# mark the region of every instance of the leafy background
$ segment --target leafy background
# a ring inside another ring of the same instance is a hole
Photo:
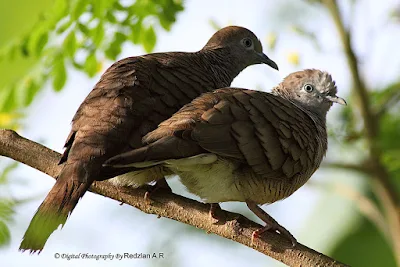
[[[396,1],[351,0],[338,2],[343,25],[349,32],[358,67],[358,73],[367,92],[367,100],[374,118],[376,135],[369,139],[366,121],[362,111],[363,102],[348,63],[349,53],[345,50],[332,14],[331,1],[298,1],[294,0],[274,1],[190,1],[164,0],[154,1],[72,0],[5,1],[0,0],[0,128],[13,128],[25,136],[60,151],[69,129],[69,123],[79,104],[91,89],[101,73],[115,60],[132,55],[138,55],[154,51],[194,51],[200,49],[216,29],[231,24],[241,25],[251,29],[260,37],[269,56],[278,62],[281,70],[279,74],[258,65],[247,69],[233,82],[235,86],[267,90],[289,73],[306,67],[321,68],[332,73],[337,82],[340,94],[350,103],[346,108],[334,107],[328,118],[330,145],[324,167],[316,173],[309,183],[287,200],[265,207],[277,220],[290,229],[300,242],[353,266],[399,266],[399,225],[400,157],[400,82],[399,78],[400,62],[397,45],[400,41],[400,4]],[[17,253],[19,242],[35,210],[54,182],[44,175],[3,157],[0,162],[0,257],[6,266],[36,265],[82,265],[81,261],[54,260],[54,253],[72,253],[165,252],[166,260],[129,261],[113,262],[112,265],[131,266],[215,266],[228,263],[232,266],[255,265],[282,265],[250,249],[179,223],[146,215],[129,207],[120,206],[115,202],[88,193],[64,228],[52,236],[40,257]],[[226,203],[223,208],[239,212],[251,218],[256,219],[242,204]],[[374,162],[379,162],[387,175],[382,188],[380,177],[373,172]],[[195,198],[187,193],[175,178],[172,182],[174,191]],[[104,265],[108,262],[86,261],[86,265]],[[385,200],[388,196],[393,198],[397,207]]]

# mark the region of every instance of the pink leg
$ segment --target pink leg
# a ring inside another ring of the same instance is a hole
[[[290,240],[293,246],[294,247],[297,243],[297,241],[291,233],[276,221],[267,213],[262,209],[255,203],[252,201],[246,201],[246,203],[249,209],[263,221],[267,224],[263,227],[253,232],[252,237],[252,244],[254,239],[254,238],[258,238],[263,233],[266,231],[271,230],[275,232],[278,232],[283,236]]]

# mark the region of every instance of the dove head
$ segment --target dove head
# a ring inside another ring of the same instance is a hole
[[[337,90],[335,83],[329,73],[314,69],[309,69],[301,71],[295,72],[287,76],[280,85],[274,88],[273,92],[288,99],[297,105],[305,109],[314,113],[325,117],[333,103],[337,103],[342,105],[346,105],[346,101],[342,98],[336,96]]]
[[[233,57],[233,64],[237,64],[239,68],[243,69],[251,65],[264,63],[277,70],[279,69],[276,63],[263,53],[263,49],[261,43],[255,34],[249,30],[245,28],[237,26],[228,26],[217,31],[210,39],[204,47],[203,50],[214,49],[228,49],[230,57]]]

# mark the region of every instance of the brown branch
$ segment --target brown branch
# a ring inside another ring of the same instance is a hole
[[[351,36],[348,30],[344,27],[343,22],[339,9],[335,0],[323,0],[324,3],[330,12],[333,20],[338,31],[340,38],[342,42],[346,57],[349,68],[352,76],[353,86],[356,93],[360,100],[361,109],[361,113],[364,118],[369,118],[369,120],[364,120],[366,131],[367,137],[372,146],[377,133],[376,120],[372,112],[368,95],[368,91],[362,79],[361,79],[358,67],[358,61],[354,52],[351,46]]]
[[[224,222],[216,223],[211,220],[209,216],[209,205],[171,193],[158,192],[152,196],[152,204],[143,201],[146,190],[142,188],[136,189],[121,187],[116,187],[106,181],[104,182],[96,182],[91,186],[90,191],[95,193],[127,204],[139,209],[144,212],[168,218],[191,225],[204,230],[208,233],[212,233],[245,245],[273,258],[290,266],[348,266],[307,247],[299,243],[294,247],[291,246],[291,242],[280,236],[279,234],[267,232],[263,237],[255,240],[254,244],[251,244],[251,238],[253,231],[261,227],[260,225],[252,221],[241,215],[232,212],[222,211],[221,214],[226,219]],[[53,177],[57,177],[60,170],[58,163],[61,155],[54,151],[37,143],[20,136],[12,130],[0,130],[0,155],[8,157],[32,167]]]
[[[370,170],[369,166],[362,164],[357,164],[338,162],[326,162],[326,161],[322,163],[321,167],[324,168],[330,168],[348,170],[358,172],[364,174],[370,174],[371,170]]]

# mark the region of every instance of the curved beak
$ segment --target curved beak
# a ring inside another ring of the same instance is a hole
[[[277,70],[279,70],[278,65],[266,55],[263,53],[258,53],[261,63],[267,64],[268,65],[273,68]]]
[[[327,99],[329,101],[343,105],[347,105],[346,101],[342,98],[337,96],[331,96],[327,95],[326,97],[325,95],[325,99]]]

